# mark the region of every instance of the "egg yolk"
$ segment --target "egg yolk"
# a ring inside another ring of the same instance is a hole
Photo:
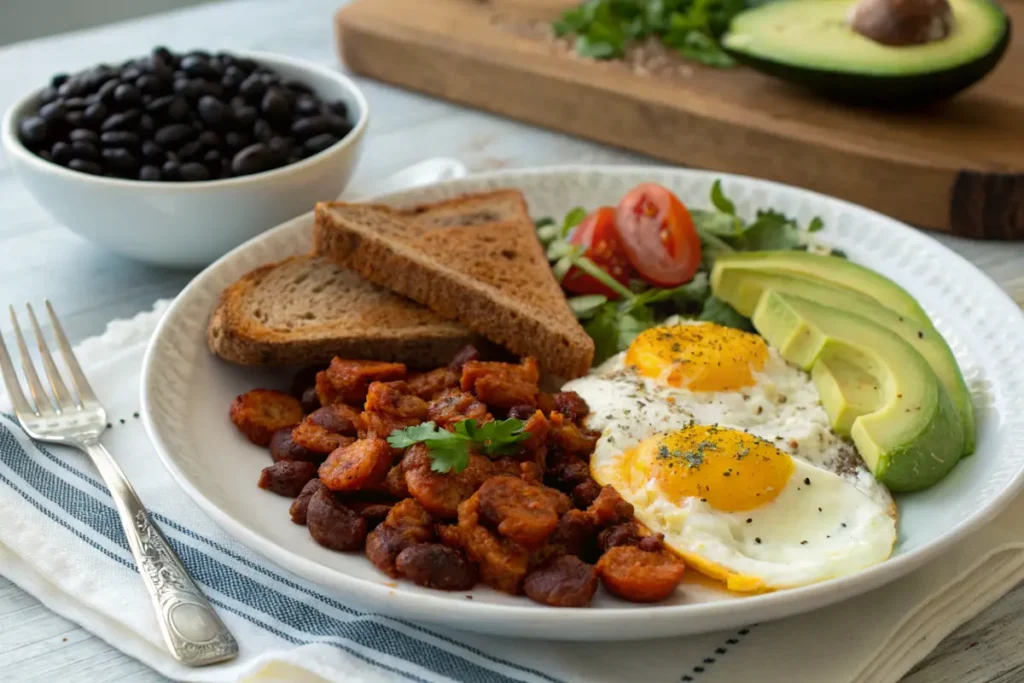
[[[795,469],[792,458],[769,442],[748,433],[706,425],[694,425],[681,430],[652,437],[639,445],[631,458],[635,468],[644,471],[673,502],[679,503],[686,498],[700,498],[716,510],[732,512],[754,509],[771,501],[781,493]]]
[[[705,323],[651,328],[640,334],[631,344],[626,354],[626,363],[636,368],[643,376],[660,379],[670,385],[696,391],[730,391],[755,384],[753,374],[763,369],[769,355],[766,343],[757,335],[711,323]]]

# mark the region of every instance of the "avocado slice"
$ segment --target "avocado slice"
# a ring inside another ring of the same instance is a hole
[[[952,30],[947,37],[923,44],[894,46],[877,42],[855,31],[848,22],[854,0],[779,0],[736,14],[721,41],[724,49],[741,62],[760,71],[844,100],[877,105],[914,105],[951,96],[986,76],[1002,58],[1010,41],[1010,20],[998,6],[988,0],[949,0],[953,18]]]
[[[769,290],[784,294],[789,294],[820,303],[867,319],[896,333],[923,356],[944,386],[957,409],[964,431],[964,456],[974,451],[976,434],[974,414],[969,392],[955,357],[941,335],[929,324],[926,329],[921,324],[886,308],[870,297],[817,278],[788,273],[723,268],[714,272],[712,280],[714,294],[729,304],[744,316],[751,317],[763,293]]]
[[[766,290],[754,310],[752,321],[758,332],[788,360],[809,371],[836,432],[851,438],[874,476],[892,491],[913,491],[929,487],[946,475],[959,459],[963,449],[962,425],[950,396],[923,356],[898,335],[866,318],[800,297]]]

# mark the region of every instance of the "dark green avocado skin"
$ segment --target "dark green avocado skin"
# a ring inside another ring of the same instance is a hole
[[[930,73],[906,76],[885,76],[845,73],[786,64],[732,50],[726,49],[737,61],[763,73],[800,85],[832,98],[855,104],[884,107],[913,107],[948,98],[976,83],[991,72],[1004,55],[1011,39],[1011,20],[1006,16],[1006,28],[1002,37],[987,54],[959,66]]]

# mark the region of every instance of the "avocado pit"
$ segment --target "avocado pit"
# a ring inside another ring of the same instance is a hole
[[[939,41],[948,37],[953,28],[953,13],[948,0],[861,0],[852,8],[849,18],[849,25],[856,32],[876,42],[890,46],[921,45]]]

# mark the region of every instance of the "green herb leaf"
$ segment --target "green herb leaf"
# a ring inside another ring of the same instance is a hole
[[[748,331],[755,331],[750,320],[740,314],[728,304],[720,299],[712,295],[706,301],[699,317],[700,320],[704,321],[713,322],[726,326]]]
[[[742,237],[743,251],[780,250],[788,250],[795,249],[804,244],[804,239],[802,232],[792,220],[783,214],[769,210],[759,211],[756,220],[747,227]]]
[[[561,230],[561,236],[563,239],[567,237],[572,229],[582,221],[587,216],[587,211],[582,207],[577,206],[568,212],[564,219]]]
[[[517,445],[531,436],[529,432],[524,431],[525,422],[514,418],[487,422],[475,429],[474,439],[483,453],[490,455],[504,455],[516,452],[518,449]]]
[[[598,294],[584,295],[569,298],[568,303],[578,319],[586,319],[593,316],[609,300],[606,296]]]
[[[712,187],[710,196],[713,204],[721,213],[727,214],[733,216],[735,215],[735,204],[725,196],[722,188],[720,179],[716,179]]]
[[[548,226],[555,225],[554,219],[550,217],[543,217],[536,220],[535,223],[535,228],[539,230],[541,228]]]
[[[690,209],[690,215],[699,234],[708,233],[719,237],[732,238],[741,235],[744,229],[744,225],[741,219],[734,215],[717,211],[698,209]]]
[[[480,425],[472,418],[455,423],[453,431],[438,428],[434,422],[427,422],[392,432],[387,440],[393,448],[407,448],[417,443],[423,443],[428,447],[432,470],[441,473],[465,471],[469,461],[469,447],[472,443],[483,453],[490,455],[507,454],[516,450],[516,444],[530,437],[530,433],[523,431],[524,421],[514,419],[495,421]]]
[[[818,216],[814,216],[807,227],[807,231],[811,233],[821,231],[824,227],[824,221]]]
[[[419,442],[425,441],[429,439],[440,439],[442,432],[451,436],[451,432],[439,429],[434,421],[430,421],[402,429],[393,431],[387,438],[388,443],[394,448],[407,448]]]

